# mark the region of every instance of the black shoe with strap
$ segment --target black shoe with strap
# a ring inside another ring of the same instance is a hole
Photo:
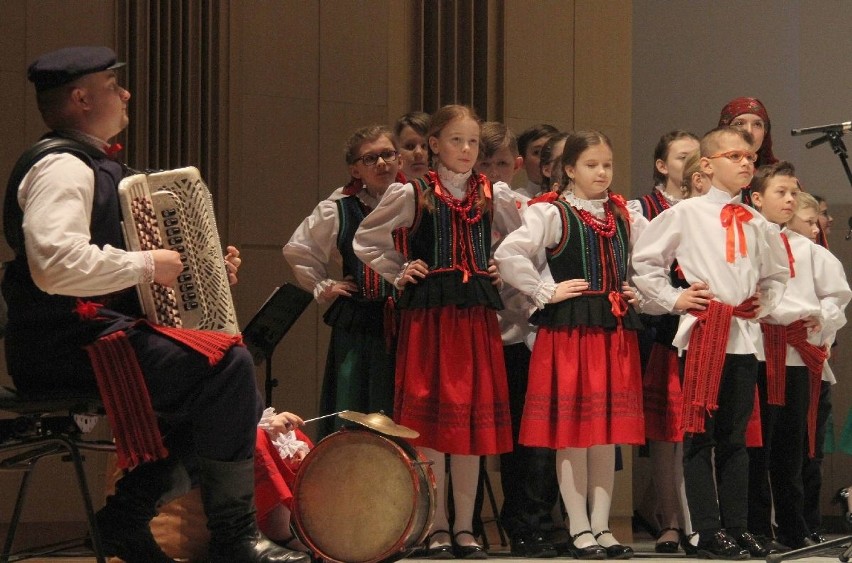
[[[453,547],[456,558],[465,559],[487,559],[488,555],[484,548],[480,544],[466,545],[462,545],[458,544],[458,536],[466,534],[471,536],[475,540],[474,534],[470,531],[466,530],[462,530],[453,534],[454,547]]]
[[[666,527],[661,529],[654,548],[656,553],[663,553],[670,554],[677,553],[679,549],[679,541],[683,533],[682,529],[670,527]],[[660,541],[667,531],[676,532],[678,540],[670,540]]]
[[[585,530],[571,536],[570,548],[570,555],[577,559],[587,559],[591,560],[598,559],[606,559],[607,555],[606,549],[596,543],[590,546],[584,547],[576,547],[576,539],[585,534],[588,534],[594,536],[591,530]]]
[[[694,532],[687,534],[681,532],[680,544],[687,557],[695,557],[698,553],[698,547],[692,543],[692,539],[697,536],[698,536],[698,532]]]
[[[635,555],[634,550],[629,546],[627,546],[617,543],[607,547],[603,545],[607,559],[630,559]],[[606,529],[594,534],[594,538],[597,540],[603,535],[608,534],[612,535],[610,530]]]
[[[440,529],[432,532],[425,538],[425,549],[421,552],[416,554],[412,554],[412,557],[424,559],[456,559],[450,542],[451,535],[448,530]],[[447,537],[447,544],[440,543],[432,547],[430,545],[438,534],[445,534]]]

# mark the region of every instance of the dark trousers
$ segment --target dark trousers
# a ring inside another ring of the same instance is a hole
[[[804,499],[801,462],[807,435],[807,414],[810,394],[809,373],[805,366],[787,366],[785,375],[786,381],[785,402],[783,406],[768,405],[767,400],[767,385],[765,363],[761,362],[758,375],[758,387],[760,396],[763,448],[748,448],[749,458],[749,502],[748,527],[751,532],[772,537],[771,513],[774,502],[776,521],[780,538],[800,539],[810,534],[803,517]]]
[[[528,533],[543,533],[546,537],[553,528],[551,510],[559,499],[559,492],[555,467],[555,452],[547,448],[526,447],[518,444],[518,439],[528,380],[529,365],[531,353],[524,343],[503,346],[506,365],[513,436],[513,452],[501,454],[501,482],[505,499],[501,511],[501,522],[510,537]]]
[[[257,424],[262,410],[262,401],[257,386],[251,354],[242,346],[231,348],[220,362],[212,367],[204,356],[187,350],[184,346],[152,332],[143,326],[126,330],[140,363],[154,409],[163,421],[165,429],[188,434],[194,447],[194,453],[201,457],[219,461],[239,461],[253,458]]]
[[[805,522],[811,531],[818,531],[822,524],[821,516],[820,499],[822,483],[822,464],[824,457],[824,445],[829,417],[832,409],[831,398],[831,383],[822,381],[818,406],[815,456],[809,459],[807,443],[804,448],[802,475],[804,491],[804,506],[803,510]]]
[[[706,537],[722,527],[745,530],[747,525],[748,457],[745,445],[745,430],[753,408],[758,361],[754,355],[742,355],[726,354],[718,398],[719,408],[714,412],[705,416],[705,433],[687,435],[684,441],[684,474],[688,504],[694,529],[700,532],[702,537]],[[685,355],[681,362],[681,374],[684,366]]]

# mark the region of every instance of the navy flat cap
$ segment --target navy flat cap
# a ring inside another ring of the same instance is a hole
[[[124,66],[124,62],[117,62],[115,52],[108,47],[87,46],[65,48],[44,54],[33,62],[28,69],[28,79],[34,83],[37,92],[39,92],[60,86],[87,74],[113,69]]]

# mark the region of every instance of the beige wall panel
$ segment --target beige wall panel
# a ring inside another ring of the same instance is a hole
[[[4,0],[0,5],[0,54],[0,71],[6,71],[14,73],[18,81],[25,81],[25,70],[28,63],[26,56],[26,14],[27,2],[23,0]]]
[[[409,77],[415,64],[414,53],[411,43],[414,31],[414,20],[416,12],[415,0],[405,0],[403,1],[390,1],[388,8],[388,33],[387,37],[388,51],[388,85],[386,94],[388,107],[387,123],[393,123],[400,116],[410,111],[421,109],[419,102],[415,105],[412,99],[412,87],[413,79]]]
[[[237,50],[241,70],[242,90],[260,95],[283,96],[315,101],[318,94],[319,46],[319,3],[291,0],[269,2],[254,0],[249,2],[240,2],[232,4],[236,13],[235,21],[240,40],[233,45]]]
[[[574,129],[599,129],[612,139],[614,155],[614,171],[613,190],[626,196],[630,195],[631,123],[631,58],[630,45],[632,4],[627,0],[622,0],[603,3],[592,0],[578,0],[576,4],[575,50],[575,82]]]
[[[344,156],[344,146],[347,140],[354,131],[361,127],[374,124],[388,125],[387,108],[383,99],[367,100],[363,103],[340,103],[325,101],[320,101],[319,144],[320,167],[319,174],[319,198],[324,198],[335,189],[347,183],[350,177]]]
[[[2,70],[0,74],[0,131],[5,132],[2,136],[7,139],[0,143],[0,176],[3,180],[4,186],[14,163],[21,153],[34,139],[25,138],[23,134],[26,130],[25,112],[20,110],[26,106],[26,98],[32,96],[32,92],[22,84],[19,78],[21,74],[20,70],[16,72]]]
[[[535,123],[545,122],[569,129],[573,118],[574,14],[574,0],[546,0],[531,2],[527,0],[505,0],[505,33],[506,37],[504,63],[505,83],[505,123],[517,133]]]
[[[361,0],[357,1],[320,3],[320,100],[327,101],[359,103],[377,102],[386,105],[388,80],[388,5],[392,0]]]
[[[232,225],[231,234],[243,244],[266,244],[283,245],[302,219],[316,205],[317,167],[317,134],[315,101],[289,98],[279,98],[247,93],[240,98],[241,105],[238,119],[244,136],[242,142],[235,143],[239,150],[237,175],[231,186]]]
[[[308,417],[316,411],[320,389],[316,374],[321,369],[325,354],[325,345],[318,342],[318,327],[322,322],[317,305],[311,304],[275,349],[272,362],[274,378],[278,379],[278,386],[273,389],[273,406],[279,411],[287,410]],[[240,282],[234,289],[235,302],[241,326],[245,326],[276,287],[286,282],[294,283],[292,272],[284,260],[279,246],[271,247],[244,247],[241,252],[244,260],[240,270]],[[266,366],[262,364],[257,369],[259,387],[263,393]]]
[[[115,0],[40,0],[27,2],[26,25],[27,32],[26,43],[28,61],[45,52],[68,46],[81,45],[98,45],[115,46]]]

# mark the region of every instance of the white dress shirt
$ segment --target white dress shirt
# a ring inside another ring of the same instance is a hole
[[[739,204],[739,196],[732,198],[730,194],[712,186],[705,195],[684,200],[656,217],[643,232],[633,249],[632,262],[634,273],[633,281],[645,300],[651,302],[655,311],[659,309],[674,313],[684,313],[675,309],[675,303],[683,289],[672,286],[669,276],[671,263],[677,261],[688,283],[705,282],[718,301],[737,306],[760,290],[760,317],[767,314],[780,303],[789,276],[787,254],[779,235],[778,227],[770,223],[751,207],[743,206],[754,215],[750,221],[742,225],[747,247],[747,256],[741,256],[739,235],[734,228],[734,263],[728,263],[726,256],[727,229],[721,225],[720,214],[726,204]],[[753,354],[760,360],[764,359],[761,331],[756,322],[734,317],[726,349],[729,354]],[[697,319],[692,315],[684,314],[672,344],[682,351],[687,348],[691,330]]]
[[[102,249],[91,243],[90,223],[95,187],[94,171],[79,158],[67,153],[49,154],[35,164],[24,177],[18,189],[17,200],[23,212],[23,228],[27,257],[31,274],[36,285],[45,293],[84,297],[107,294],[139,284],[153,282],[153,260],[148,251],[129,252],[106,244]]]

